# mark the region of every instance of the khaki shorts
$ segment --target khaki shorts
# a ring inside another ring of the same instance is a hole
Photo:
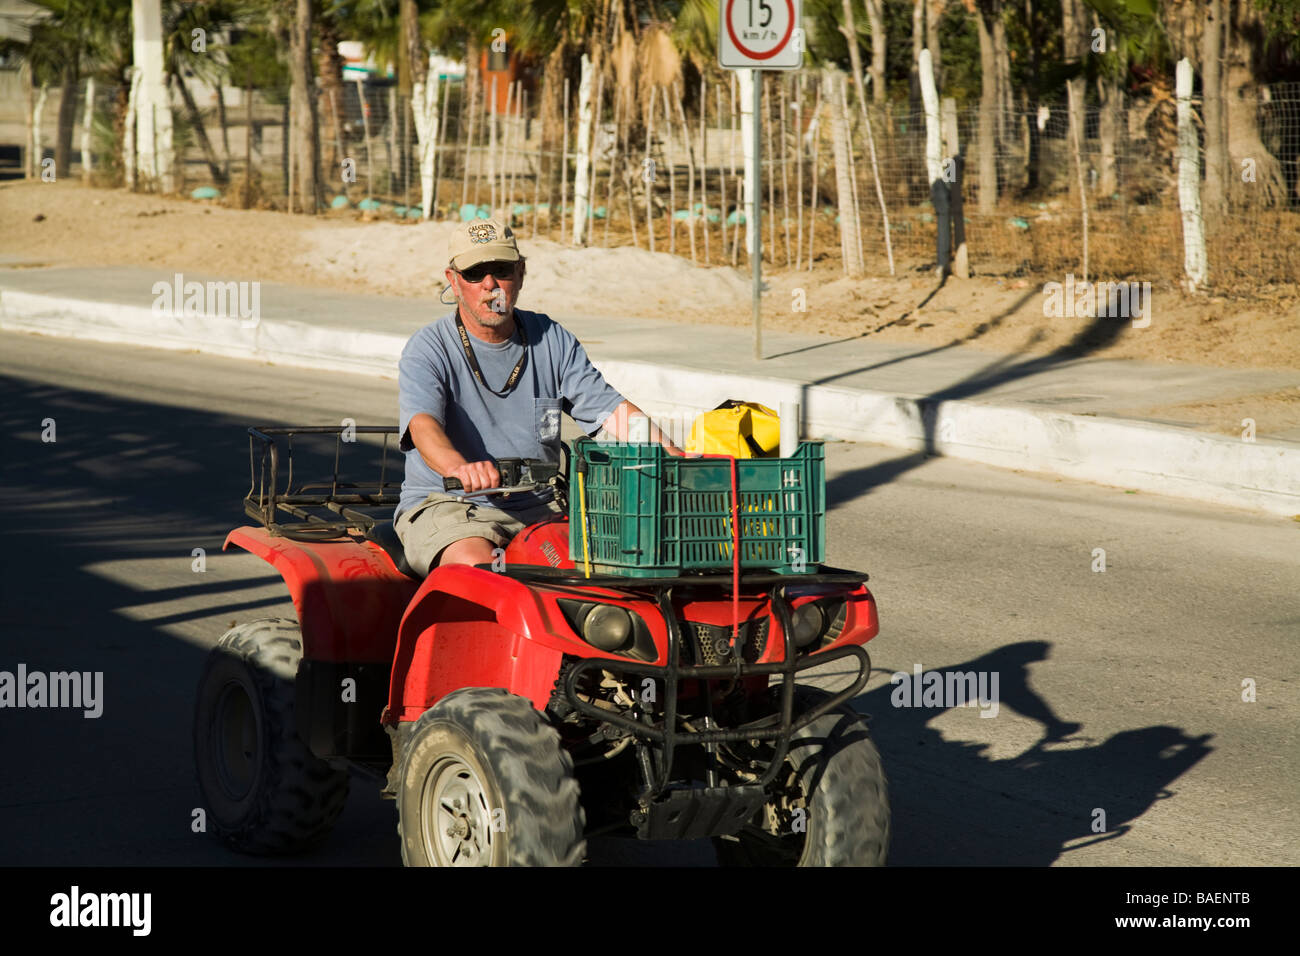
[[[407,562],[413,570],[422,576],[427,575],[444,549],[457,541],[472,538],[484,538],[503,549],[524,527],[562,513],[559,505],[553,501],[516,515],[500,509],[466,500],[462,497],[434,491],[424,501],[400,515],[394,523],[394,529],[402,542]]]

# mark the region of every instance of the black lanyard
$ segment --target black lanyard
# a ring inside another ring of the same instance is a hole
[[[515,386],[526,363],[528,342],[522,322],[516,317],[515,324],[523,347],[523,352],[510,374],[501,392],[488,386],[482,374],[462,319],[457,311],[455,319],[461,343],[470,366],[478,382],[486,389],[499,397],[505,398]]]

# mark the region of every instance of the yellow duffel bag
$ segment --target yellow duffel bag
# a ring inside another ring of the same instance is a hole
[[[730,455],[740,458],[760,458],[777,457],[780,446],[780,422],[778,413],[760,403],[728,400],[713,410],[701,414],[694,421],[686,447],[687,452]]]

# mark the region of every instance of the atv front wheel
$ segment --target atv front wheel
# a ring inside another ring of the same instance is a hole
[[[784,764],[775,781],[780,790],[736,836],[714,838],[719,864],[726,866],[879,866],[885,863],[890,835],[890,811],[885,773],[865,720],[848,706],[831,710],[794,735]],[[801,687],[796,688],[796,712],[805,711],[830,696],[816,689]]]
[[[320,842],[331,830],[346,802],[349,782],[347,771],[336,770],[315,756],[299,738],[295,723],[295,678],[302,651],[301,634],[296,620],[270,619],[243,624],[227,632],[209,654],[198,689],[193,730],[197,777],[214,833],[238,851],[257,854],[287,853],[303,850]]]
[[[561,745],[559,735],[526,700],[498,688],[467,688],[452,693],[433,706],[404,734],[398,827],[404,863],[409,866],[577,866],[585,853],[583,813],[571,758]]]

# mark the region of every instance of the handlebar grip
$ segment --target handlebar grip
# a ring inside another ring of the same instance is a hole
[[[444,489],[447,491],[463,490],[463,483],[457,478],[448,476],[443,479]]]

